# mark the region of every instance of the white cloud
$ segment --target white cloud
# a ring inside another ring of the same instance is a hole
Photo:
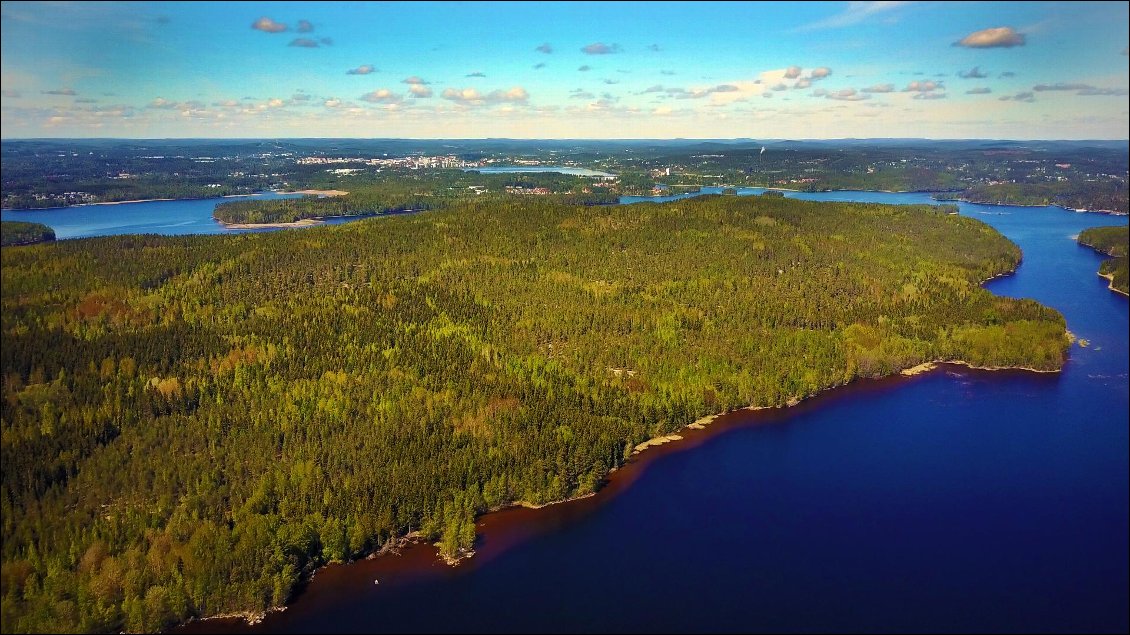
[[[616,44],[607,45],[602,42],[594,42],[596,43],[589,44],[581,48],[582,52],[589,55],[604,55],[618,53],[622,51],[620,45]]]
[[[251,28],[257,30],[269,33],[278,33],[286,31],[288,27],[283,23],[276,22],[268,17],[263,16],[252,23]]]
[[[870,94],[861,93],[853,88],[845,88],[840,90],[828,92],[825,96],[828,99],[844,101],[859,101],[872,98]]]
[[[973,48],[1007,48],[1026,45],[1026,36],[1011,27],[997,27],[977,31],[954,43],[954,46],[959,46]]]
[[[787,68],[784,74],[784,78],[789,79],[795,79],[799,77],[802,71],[802,67],[793,65]]]
[[[390,104],[400,103],[403,99],[401,95],[397,94],[386,88],[382,88],[362,95],[360,99],[369,103]]]
[[[377,71],[377,69],[371,65],[365,64],[353,69],[348,70],[346,74],[353,75],[367,75]]]

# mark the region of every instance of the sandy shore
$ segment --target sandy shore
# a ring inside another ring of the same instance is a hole
[[[343,196],[348,194],[348,191],[334,190],[320,190],[306,189],[308,190],[286,191],[277,191],[278,194],[297,194],[312,195],[330,197]]]
[[[1113,286],[1114,274],[1106,274],[1098,273],[1099,277],[1107,279],[1109,283],[1108,285],[1108,289],[1116,293],[1118,293],[1128,297],[1130,297],[1130,294],[1118,289]]]
[[[226,229],[236,230],[243,229],[283,228],[297,228],[306,227],[323,224],[326,221],[319,219],[303,219],[295,222],[279,223],[265,223],[261,224],[247,223],[225,223],[221,221],[216,221]]]

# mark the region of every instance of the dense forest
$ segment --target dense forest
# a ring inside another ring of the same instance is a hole
[[[445,555],[457,555],[474,543],[476,514],[520,501],[543,503],[596,490],[608,472],[626,462],[634,445],[708,415],[747,405],[781,406],[860,377],[878,377],[929,360],[964,360],[974,365],[1060,369],[1068,347],[1062,315],[1033,301],[993,296],[978,283],[1017,267],[1021,251],[989,226],[941,207],[807,202],[768,196],[708,196],[662,204],[576,206],[532,196],[454,201],[422,214],[392,216],[297,231],[220,236],[121,236],[65,241],[2,251],[2,279],[2,601],[3,631],[150,631],[196,616],[260,610],[286,602],[299,578],[325,562],[353,559],[413,532],[436,541]]]
[[[1130,238],[1130,229],[1126,225],[1116,227],[1097,227],[1084,230],[1078,237],[1078,242],[1112,257],[1102,262],[1099,270],[1099,274],[1111,280],[1110,287],[1114,290],[1130,295]]]
[[[43,224],[19,221],[0,221],[0,246],[6,246],[27,245],[42,242],[55,240],[55,233],[51,228]]]
[[[449,171],[445,173],[420,176],[411,179],[391,178],[351,183],[349,192],[343,196],[305,196],[300,198],[232,201],[218,204],[212,214],[216,219],[226,224],[255,224],[288,223],[304,219],[385,214],[430,210],[462,200],[483,198],[506,205],[505,199],[516,196],[541,196],[566,205],[592,205],[617,203],[620,196],[592,186],[590,179],[553,173],[509,174],[484,174]]]
[[[1126,214],[1130,211],[1126,184],[1114,181],[1105,182],[1084,181],[1075,183],[1063,182],[1041,184],[1029,183],[1002,183],[974,186],[959,192],[935,196],[940,199],[958,199],[975,203],[1015,205],[1056,205],[1073,210],[1104,211]]]

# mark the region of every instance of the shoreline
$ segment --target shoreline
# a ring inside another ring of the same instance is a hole
[[[1100,277],[1108,280],[1108,288],[1109,290],[1127,297],[1130,297],[1130,293],[1125,292],[1113,286],[1114,280],[1114,274],[1104,274],[1100,272],[1096,274]]]
[[[518,501],[490,509],[475,517],[476,528],[482,528],[476,539],[476,547],[487,542],[487,547],[463,552],[452,558],[441,555],[437,544],[415,532],[399,538],[394,546],[386,545],[345,562],[326,563],[312,570],[309,576],[296,583],[297,591],[286,604],[269,608],[260,612],[250,611],[191,619],[168,630],[179,632],[190,624],[238,619],[241,627],[258,625],[272,613],[284,612],[305,596],[309,601],[320,593],[310,593],[310,586],[319,574],[333,571],[335,577],[367,579],[387,568],[404,576],[390,580],[407,583],[435,572],[437,566],[449,571],[468,561],[475,565],[492,559],[517,544],[558,525],[547,518],[540,518],[546,508],[560,509],[563,516],[580,516],[588,513],[585,508],[570,505],[592,499],[594,505],[606,504],[629,487],[651,462],[669,454],[689,450],[712,438],[714,433],[733,427],[762,424],[761,420],[745,418],[752,414],[765,415],[770,423],[788,419],[798,408],[818,406],[821,399],[849,394],[845,389],[871,389],[895,385],[919,376],[951,366],[962,367],[974,372],[1020,371],[1049,375],[1062,372],[1062,368],[1054,370],[1042,370],[1025,367],[977,366],[962,360],[932,360],[879,377],[858,377],[846,383],[829,386],[803,397],[789,399],[781,406],[746,406],[703,416],[668,433],[648,439],[634,446],[631,454],[621,466],[611,468],[596,491],[540,504]],[[527,523],[506,523],[513,516],[531,516],[529,524],[544,522],[551,527],[526,527]],[[407,556],[402,563],[387,556]],[[485,553],[479,558],[471,558],[481,552]],[[493,530],[506,534],[498,537]]]
[[[276,223],[228,223],[215,219],[224,229],[233,230],[262,229],[275,229],[296,228],[309,227],[324,224],[326,221],[320,218],[312,218],[310,219],[302,219],[294,222]]]

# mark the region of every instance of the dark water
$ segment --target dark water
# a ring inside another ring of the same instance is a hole
[[[430,547],[321,572],[290,609],[251,629],[228,622],[196,623],[185,630],[289,632],[473,631],[1128,631],[1130,396],[1128,388],[1128,303],[1095,274],[1101,258],[1070,238],[1086,226],[1127,224],[1126,218],[1042,208],[1015,208],[961,204],[962,213],[991,223],[1023,248],[1024,262],[1016,274],[987,284],[995,294],[1035,298],[1064,312],[1072,331],[1090,343],[1073,349],[1062,375],[972,371],[950,366],[917,378],[862,382],[783,411],[735,414],[680,448],[660,447],[637,468],[615,474],[610,488],[594,498],[539,510],[515,510],[487,516],[478,556],[454,570],[438,563]],[[930,202],[926,194],[834,193],[786,195],[807,199]]]
[[[242,229],[227,229],[212,217],[215,206],[222,202],[250,199],[260,200],[298,197],[302,194],[285,194],[266,192],[249,196],[205,199],[143,202],[112,205],[87,205],[39,210],[0,210],[0,219],[42,223],[54,229],[57,239],[77,238],[125,234],[160,234],[165,235],[214,234],[276,231],[276,228]],[[327,219],[328,224],[347,222],[355,217]]]

